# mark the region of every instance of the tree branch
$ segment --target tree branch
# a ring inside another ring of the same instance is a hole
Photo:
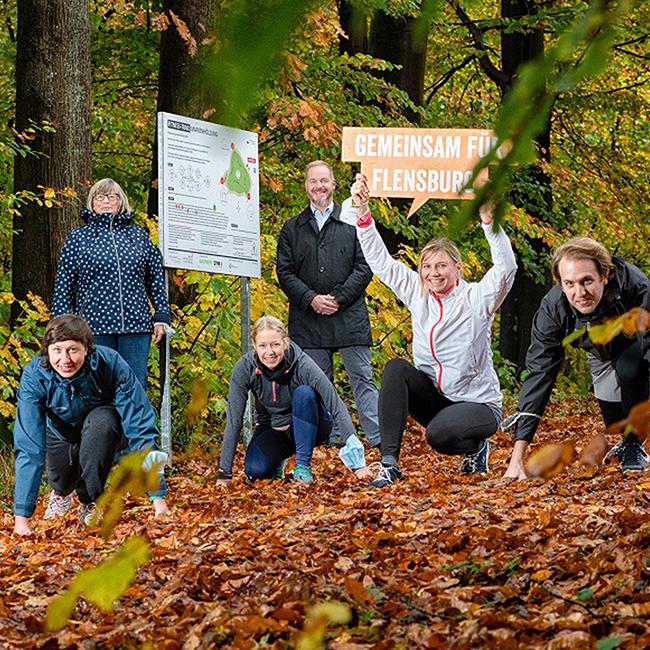
[[[499,88],[503,93],[507,89],[509,80],[505,74],[493,64],[488,55],[488,49],[484,42],[482,33],[474,21],[472,21],[458,0],[448,0],[462,23],[468,30],[474,45],[481,54],[476,57],[483,71]]]

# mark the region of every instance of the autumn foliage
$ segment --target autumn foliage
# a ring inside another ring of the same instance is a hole
[[[10,538],[11,518],[6,514],[0,536],[0,646],[13,648],[124,647],[179,648],[304,648],[323,613],[312,605],[334,601],[349,605],[351,617],[346,623],[346,609],[335,609],[342,617],[327,629],[328,648],[343,650],[366,648],[645,648],[649,646],[650,482],[645,474],[622,474],[617,465],[600,465],[594,470],[574,462],[551,479],[509,483],[502,481],[512,442],[500,433],[495,439],[489,476],[462,478],[457,473],[458,459],[431,454],[418,428],[408,429],[402,463],[407,479],[379,492],[366,487],[341,469],[334,450],[318,450],[314,464],[317,481],[311,486],[278,481],[250,485],[239,472],[230,491],[215,487],[216,462],[213,457],[190,457],[179,463],[169,481],[174,520],[159,523],[150,518],[149,506],[132,501],[109,543],[102,540],[98,529],[82,530],[72,513],[63,521],[38,522],[33,540]],[[136,580],[108,614],[81,598],[66,627],[56,634],[43,631],[48,604],[68,587],[80,570],[95,566],[136,533],[147,538],[152,559],[137,571]],[[539,433],[539,445],[573,442],[579,454],[602,428],[599,415],[555,415],[546,419]],[[608,434],[608,446],[619,439]]]

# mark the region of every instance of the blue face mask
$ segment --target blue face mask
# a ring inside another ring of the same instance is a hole
[[[354,471],[366,466],[364,447],[356,435],[351,435],[347,440],[344,446],[339,451],[339,457],[348,469]]]

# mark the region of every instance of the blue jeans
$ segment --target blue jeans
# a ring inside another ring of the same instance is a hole
[[[271,478],[283,461],[295,454],[297,464],[310,465],[314,447],[327,441],[331,432],[333,423],[331,416],[319,399],[314,389],[309,386],[301,385],[296,388],[292,395],[292,423],[288,430],[277,430],[266,424],[257,427],[246,452],[244,473],[252,481]]]
[[[111,334],[109,335],[98,335],[94,336],[94,343],[100,345],[116,350],[134,372],[143,387],[146,388],[147,380],[147,368],[151,339],[151,334]]]
[[[373,447],[379,446],[380,440],[378,410],[378,391],[373,380],[370,350],[368,346],[349,346],[339,348],[338,351],[348,376],[360,421],[369,445]],[[313,359],[333,384],[333,366],[332,359],[335,349],[324,349],[308,348],[303,351]]]

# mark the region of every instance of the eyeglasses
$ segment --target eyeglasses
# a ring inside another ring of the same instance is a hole
[[[94,199],[95,200],[99,202],[105,202],[107,201],[112,203],[118,199],[118,195],[115,193],[100,193],[95,196]]]

